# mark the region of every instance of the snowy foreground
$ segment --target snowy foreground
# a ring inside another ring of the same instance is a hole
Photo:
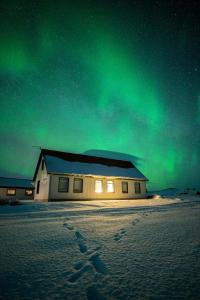
[[[47,203],[23,202],[23,205],[15,206],[0,206],[0,283],[1,287],[0,299],[90,299],[182,299],[200,299],[200,196],[183,196],[182,198],[138,200],[104,201],[86,201]]]

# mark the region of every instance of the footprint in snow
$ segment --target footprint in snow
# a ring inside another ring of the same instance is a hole
[[[137,224],[140,220],[138,219],[136,219],[132,221],[132,224],[133,226]]]
[[[83,241],[84,238],[82,234],[78,231],[77,232],[76,230],[75,235],[77,239],[82,239]]]
[[[140,214],[142,215],[139,215],[139,218],[137,218],[132,221],[132,225],[134,226],[135,225],[139,222],[140,222],[141,218],[147,217],[148,215],[148,213],[144,213],[146,212]]]
[[[68,275],[67,281],[70,283],[76,283],[77,280],[82,277],[84,273],[89,271],[92,270],[92,266],[90,264],[86,263],[85,265],[71,274],[70,275],[69,277]]]
[[[123,236],[127,235],[126,234],[126,230],[123,228],[122,228],[118,231],[120,232],[117,232],[114,236],[114,240],[117,241],[121,240]]]
[[[82,261],[78,261],[74,263],[74,268],[75,270],[79,270],[84,266],[84,262]]]
[[[63,226],[69,230],[73,230],[74,228],[71,224],[67,223],[64,223]]]
[[[79,248],[80,252],[83,253],[87,252],[87,247],[84,241],[84,238],[82,234],[78,231],[77,232],[76,230],[75,235]]]
[[[85,273],[90,272],[94,272],[94,271],[103,275],[106,275],[108,272],[106,266],[102,260],[101,261],[100,255],[98,252],[94,252],[85,262],[83,261],[79,261],[75,262],[73,267],[74,271],[70,272],[68,272],[67,277],[67,278],[68,283],[76,283]]]
[[[106,275],[108,272],[106,266],[102,260],[101,261],[100,255],[98,252],[94,252],[87,260],[86,262],[80,261],[75,262],[74,265],[74,271],[68,273],[67,280],[70,283],[75,283],[87,272],[94,272],[94,271],[103,275]]]
[[[95,246],[94,248],[88,249],[87,254],[87,255],[91,255],[97,251],[101,249],[101,246]]]
[[[145,212],[143,213],[142,214],[143,217],[147,217],[148,215],[149,214]]]
[[[73,267],[74,271],[68,273],[67,280],[70,283],[76,283],[77,280],[82,277],[84,273],[91,271],[99,273],[104,275],[108,272],[106,267],[103,261],[101,260],[100,255],[97,251],[102,247],[98,246],[88,249],[87,245],[86,244],[86,238],[77,230],[69,223],[66,222],[62,225],[69,230],[73,230],[80,252],[85,255],[86,262],[82,261],[79,261],[75,262]],[[97,291],[95,295],[95,290],[92,291],[94,291],[95,299],[105,299],[103,298],[97,298],[98,293]],[[125,234],[125,230],[121,229],[120,233],[121,235]],[[89,298],[87,299],[91,299],[93,298]],[[91,295],[91,292],[90,294],[87,295]]]
[[[92,264],[96,271],[97,272],[103,274],[107,274],[108,272],[108,271],[104,263],[99,256],[99,253],[97,252],[93,254],[92,254],[89,259],[89,262],[90,260]]]

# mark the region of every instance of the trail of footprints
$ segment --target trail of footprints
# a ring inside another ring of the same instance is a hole
[[[122,228],[114,235],[114,239],[115,241],[119,241],[125,236],[127,236],[126,229]],[[141,219],[148,216],[148,214],[144,212],[144,213],[139,214],[138,213],[137,218],[135,218],[132,222],[132,226],[135,226],[137,223],[141,221]]]
[[[121,240],[123,236],[127,235],[126,232],[127,231],[123,228],[121,228],[114,236],[114,240],[117,241]]]
[[[103,275],[107,275],[108,271],[103,261],[101,260],[100,255],[98,251],[100,248],[100,246],[96,246],[92,248],[87,247],[86,238],[68,222],[66,222],[62,225],[67,229],[74,232],[74,235],[76,239],[77,244],[79,248],[80,253],[84,255],[83,260],[77,261],[74,263],[73,267],[73,271],[68,274],[67,277],[67,281],[70,283],[76,283],[76,282],[85,272],[92,271],[95,273],[99,273]]]
[[[92,271],[92,272],[101,274],[102,276],[107,275],[108,271],[105,264],[101,259],[98,251],[102,247],[98,246],[92,248],[88,247],[85,237],[69,223],[66,221],[63,225],[66,229],[73,232],[76,239],[77,245],[81,254],[83,254],[83,260],[77,261],[73,264],[73,271],[67,273],[67,281],[71,284],[76,283],[78,279],[82,277],[84,273]],[[97,299],[101,300],[105,300],[104,296],[96,289],[95,285],[91,285],[93,286],[88,287],[86,291],[87,299],[90,300]],[[120,241],[123,237],[127,235],[126,229],[122,228],[114,235],[114,241]],[[141,213],[131,222],[134,227],[140,220],[149,215],[146,213]]]

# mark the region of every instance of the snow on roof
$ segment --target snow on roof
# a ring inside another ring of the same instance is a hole
[[[0,177],[0,187],[5,187],[10,188],[8,187],[15,188],[33,188],[32,181],[27,179],[8,178],[4,177]]]
[[[44,155],[45,162],[47,169],[48,173],[67,174],[86,175],[109,176],[119,177],[132,178],[146,180],[148,179],[135,167],[129,162],[130,166],[126,167],[122,167],[111,165],[99,163],[78,161],[70,161],[54,156],[48,155]]]

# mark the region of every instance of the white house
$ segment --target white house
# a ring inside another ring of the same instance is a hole
[[[146,198],[146,183],[147,179],[131,162],[127,161],[106,158],[86,155],[69,153],[44,149],[42,149],[40,155],[35,172],[33,180],[35,184],[34,200],[41,200],[49,201],[60,200],[71,200],[86,199],[90,200],[95,199],[121,199]]]
[[[32,181],[27,179],[20,179],[12,178],[0,177],[0,199],[6,200],[7,199],[17,199],[21,200],[26,199],[33,199],[33,194],[34,186],[32,185]]]

